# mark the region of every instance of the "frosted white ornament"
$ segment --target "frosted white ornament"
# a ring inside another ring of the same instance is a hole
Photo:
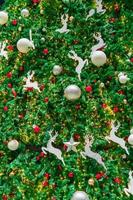
[[[88,195],[83,191],[76,191],[73,195],[71,199],[72,200],[89,200]]]
[[[67,87],[66,88],[64,91],[64,96],[69,100],[75,100],[80,98],[81,94],[81,89],[76,85],[70,85]]]
[[[13,151],[17,150],[19,146],[19,142],[18,141],[14,139],[14,140],[9,141],[7,147],[8,145],[8,149],[12,151]]]
[[[22,39],[18,40],[17,45],[18,50],[22,53],[27,53],[31,48],[35,49],[35,48],[32,38],[32,34],[31,29],[29,33],[30,35],[30,40],[26,38],[20,38]]]
[[[131,134],[133,134],[133,128],[131,128],[130,133]]]
[[[53,68],[53,74],[55,75],[59,75],[62,71],[62,67],[58,65],[55,65]]]
[[[121,84],[125,84],[129,79],[125,73],[124,72],[120,72],[118,75],[119,81]]]
[[[106,59],[106,54],[104,52],[100,51],[94,51],[91,55],[91,60],[93,64],[99,67],[100,66],[104,65],[106,63],[107,57]]]
[[[24,17],[28,17],[29,15],[29,10],[27,9],[22,9],[21,11],[21,15]]]
[[[4,11],[0,11],[0,24],[3,25],[7,23],[8,19],[8,13]]]
[[[131,134],[128,138],[128,143],[131,145],[133,145],[133,134]]]

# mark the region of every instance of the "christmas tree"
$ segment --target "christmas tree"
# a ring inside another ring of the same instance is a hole
[[[133,0],[120,1],[96,0],[92,1],[82,0],[12,0],[8,1],[0,1],[1,10],[0,15],[0,107],[1,114],[0,125],[0,156],[1,160],[0,171],[0,199],[5,200],[9,199],[18,200],[22,199],[27,200],[108,200],[124,200],[133,198],[133,178],[132,173],[133,167],[132,150],[133,140],[133,127],[132,99],[133,87],[132,81],[133,75],[133,65],[132,36],[133,29],[132,22],[132,14]]]

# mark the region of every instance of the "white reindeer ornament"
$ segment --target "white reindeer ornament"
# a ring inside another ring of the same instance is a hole
[[[93,137],[89,138],[91,137],[87,136],[85,138],[85,148],[84,152],[81,152],[82,157],[86,158],[87,155],[89,158],[92,158],[96,160],[99,164],[103,166],[106,171],[107,169],[102,159],[101,155],[97,153],[92,151],[91,149],[94,139]]]
[[[88,14],[86,19],[87,19],[93,15],[96,13],[94,12],[104,14],[106,11],[106,9],[103,9],[102,0],[96,0],[96,12],[95,9],[91,9],[89,12],[89,14]]]
[[[67,33],[71,30],[67,29],[68,15],[69,14],[63,14],[61,17],[61,22],[63,26],[62,27],[62,28],[56,30],[56,32],[65,33]]]
[[[128,188],[124,188],[125,195],[126,194],[129,198],[130,194],[133,195],[133,171],[129,171],[129,179]]]
[[[24,78],[24,81],[26,81],[26,83],[23,87],[25,88],[23,89],[28,88],[33,88],[39,91],[40,93],[40,90],[38,86],[38,82],[37,81],[31,82],[32,79],[35,73],[33,70],[32,72],[30,71],[27,73],[28,77],[29,78]]]
[[[105,138],[109,143],[110,141],[110,140],[116,143],[122,148],[125,150],[128,155],[129,155],[129,153],[127,147],[126,147],[124,139],[120,138],[115,135],[115,132],[117,132],[120,126],[120,125],[119,121],[117,126],[116,127],[114,121],[112,121],[111,126],[112,130],[111,128],[110,135],[105,137]]]
[[[61,160],[64,165],[65,165],[63,157],[62,158],[62,153],[60,149],[53,147],[52,143],[54,143],[57,136],[58,136],[57,131],[56,134],[53,136],[51,135],[52,131],[49,132],[50,136],[50,139],[48,140],[47,147],[42,147],[42,151],[46,154],[47,154],[47,152],[54,154],[59,160]]]
[[[5,57],[8,61],[8,55],[7,51],[4,50],[6,46],[6,43],[4,42],[2,43],[0,43],[0,56]]]
[[[102,48],[106,46],[106,44],[102,38],[101,33],[94,33],[93,36],[97,41],[99,43],[95,45],[91,48],[92,53],[95,51],[100,50],[98,49]]]
[[[78,75],[79,80],[81,81],[81,75],[80,75],[82,71],[82,70],[84,67],[86,63],[88,66],[88,59],[83,60],[83,59],[76,54],[75,51],[71,50],[69,54],[68,53],[68,57],[76,61],[78,61],[78,64],[76,68],[76,71]]]

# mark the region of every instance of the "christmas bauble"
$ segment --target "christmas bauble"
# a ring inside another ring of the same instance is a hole
[[[104,65],[106,62],[106,58],[107,60],[106,55],[104,52],[100,51],[96,51],[94,52],[93,52],[91,56],[91,60],[93,64],[99,67],[100,66]]]
[[[128,143],[131,145],[133,145],[133,134],[131,134],[128,138]]]
[[[133,128],[131,128],[130,133],[131,134],[133,134]]]
[[[67,87],[66,88],[64,92],[64,96],[69,100],[75,100],[80,98],[81,94],[81,89],[76,85],[70,85]]]
[[[118,75],[119,79],[119,81],[121,84],[125,84],[128,80],[127,75],[121,74],[123,75]]]
[[[9,141],[8,144],[8,149],[12,151],[13,151],[17,150],[19,146],[19,142],[18,141],[14,139],[14,140]]]
[[[0,24],[3,25],[7,23],[8,19],[8,13],[7,13],[4,11],[0,11]]]
[[[53,74],[55,75],[59,75],[62,71],[62,67],[58,65],[55,65],[53,68]]]
[[[72,195],[74,196],[70,199],[73,200],[89,200],[88,195],[83,191],[77,191]]]
[[[30,49],[32,46],[31,41],[29,39],[24,38],[20,39],[17,43],[17,47],[18,49],[21,53],[27,53]]]
[[[29,15],[29,10],[27,9],[22,9],[21,11],[21,15],[24,17],[28,17]]]

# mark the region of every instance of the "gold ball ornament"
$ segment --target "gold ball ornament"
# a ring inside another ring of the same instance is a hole
[[[92,186],[94,186],[95,181],[93,180],[95,179],[91,178],[88,180],[88,184]]]
[[[4,11],[0,11],[0,24],[3,25],[7,23],[8,19],[8,13]]]

